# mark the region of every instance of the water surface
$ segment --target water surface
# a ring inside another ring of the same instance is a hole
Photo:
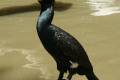
[[[90,59],[90,60],[94,67],[94,71],[100,80],[120,80],[119,74],[120,72],[120,49],[119,51],[120,45],[120,35],[120,1],[118,0],[56,0],[55,10],[55,14],[54,18],[53,23],[54,24],[65,30],[74,36],[84,47]],[[56,64],[52,57],[46,52],[41,43],[37,35],[36,28],[36,24],[40,11],[40,7],[37,1],[35,0],[1,0],[0,3],[0,80],[57,80],[57,79],[59,72],[57,71]],[[75,75],[72,80],[87,80],[85,76],[83,76]]]

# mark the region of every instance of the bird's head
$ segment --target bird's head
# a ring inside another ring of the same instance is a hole
[[[53,4],[55,0],[37,0],[40,2],[38,3],[45,4]]]

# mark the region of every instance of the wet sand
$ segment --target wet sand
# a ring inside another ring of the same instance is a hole
[[[93,0],[56,0],[55,10],[55,14],[54,19],[52,23],[61,28],[65,30],[71,34],[82,44],[86,51],[94,68],[94,71],[100,80],[120,80],[119,74],[120,72],[120,49],[119,51],[120,45],[120,35],[120,1],[118,0],[97,0],[99,1]],[[30,0],[32,1],[26,0],[22,0],[18,1],[12,0],[1,0],[0,3],[0,80],[57,80],[57,79],[59,72],[57,71],[56,64],[52,57],[46,52],[41,43],[37,35],[36,26],[37,21],[40,11],[40,6],[36,0]],[[73,76],[72,80],[87,80],[85,76],[82,76],[77,75]],[[66,73],[65,78],[67,75]]]

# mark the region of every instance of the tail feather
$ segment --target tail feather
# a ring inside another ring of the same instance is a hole
[[[87,74],[86,76],[88,80],[99,80],[94,73],[90,74]]]

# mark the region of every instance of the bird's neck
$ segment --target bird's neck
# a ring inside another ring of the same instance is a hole
[[[41,11],[40,15],[38,19],[37,27],[39,28],[44,27],[47,25],[50,25],[52,21],[54,14],[54,2],[50,4],[41,4]]]

